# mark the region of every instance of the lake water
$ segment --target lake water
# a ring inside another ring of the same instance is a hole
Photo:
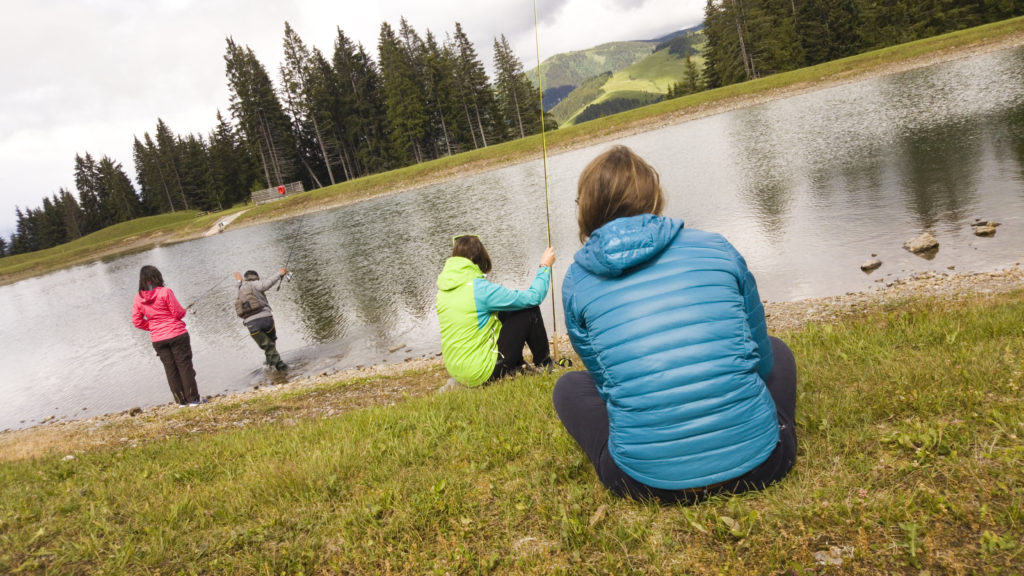
[[[456,234],[480,234],[495,263],[490,279],[517,288],[527,287],[546,244],[544,170],[538,160],[298,218],[229,231],[215,236],[86,265],[0,287],[4,368],[0,375],[0,429],[31,426],[50,417],[69,419],[171,402],[164,373],[145,333],[131,326],[130,314],[140,266],[155,264],[184,306],[201,297],[187,317],[201,394],[213,395],[287,381],[261,367],[262,354],[233,313],[233,270],[254,269],[267,276],[287,262],[294,274],[281,290],[268,292],[277,322],[280,352],[293,369],[287,379],[439,353],[439,327],[434,310],[435,281]],[[643,133],[616,141],[633,148],[659,170],[668,201],[665,214],[683,219],[688,226],[722,233],[744,254],[766,300],[781,301],[868,289],[877,283],[929,270],[967,272],[1004,268],[1024,258],[1024,50],[1014,49],[832,88]],[[575,222],[575,185],[583,166],[610,144],[606,143],[549,157],[551,236],[557,251],[555,309],[559,333],[564,333],[559,298],[560,280],[579,245]],[[942,244],[931,261],[902,250],[903,242],[928,229]],[[993,238],[974,237],[970,225],[978,217],[1003,223]],[[858,267],[875,253],[884,264],[869,276]],[[549,298],[542,306],[550,331],[553,306]]]

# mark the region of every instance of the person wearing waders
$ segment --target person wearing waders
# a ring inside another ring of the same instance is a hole
[[[257,272],[250,270],[245,272],[244,277],[238,272],[234,272],[238,291],[235,304],[237,316],[241,317],[252,338],[265,353],[267,365],[279,371],[286,371],[289,367],[282,360],[276,349],[277,336],[272,311],[265,293],[282,279],[287,272],[286,268],[282,268],[267,280],[261,280]]]

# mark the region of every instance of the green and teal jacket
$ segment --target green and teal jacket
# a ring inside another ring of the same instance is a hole
[[[440,323],[443,361],[452,378],[467,386],[475,387],[488,380],[493,372],[498,358],[497,338],[502,326],[495,312],[523,309],[539,305],[547,294],[551,273],[549,267],[541,267],[527,290],[517,291],[487,281],[477,265],[464,257],[449,257],[437,280],[436,309]]]

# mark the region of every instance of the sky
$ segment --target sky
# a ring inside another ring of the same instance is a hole
[[[701,23],[706,0],[536,0],[540,21],[534,33],[534,1],[518,0],[5,0],[0,38],[0,77],[6,84],[0,96],[0,234],[8,241],[16,225],[15,208],[37,208],[62,187],[77,196],[73,177],[74,155],[108,156],[120,163],[134,182],[133,139],[154,132],[159,117],[179,136],[191,133],[207,136],[215,125],[218,109],[228,115],[229,93],[223,59],[227,37],[252,48],[276,84],[279,79],[284,24],[287,20],[307,46],[317,47],[330,59],[338,28],[375,57],[381,23],[387,22],[397,29],[401,16],[423,37],[428,29],[441,40],[460,23],[490,74],[494,39],[504,34],[527,70],[536,66],[538,43],[540,59],[613,41],[650,39]]]

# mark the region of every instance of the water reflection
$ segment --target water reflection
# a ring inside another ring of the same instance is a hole
[[[528,286],[547,241],[548,212],[543,163],[537,160],[328,211],[111,259],[0,287],[0,335],[8,362],[0,379],[0,428],[28,426],[52,415],[66,419],[170,401],[165,379],[146,334],[131,327],[129,316],[140,265],[155,264],[182,302],[197,301],[187,319],[202,394],[211,394],[276,383],[274,373],[260,368],[261,355],[234,312],[232,271],[254,269],[268,275],[287,263],[293,279],[269,294],[279,334],[278,349],[296,377],[438,353],[440,336],[433,307],[436,279],[456,234],[479,233],[494,261],[493,281],[512,287]],[[724,234],[743,253],[765,299],[782,300],[868,289],[880,281],[928,270],[980,271],[1010,265],[1024,253],[1024,50],[1018,49],[837,87],[620,139],[660,171],[669,215],[681,218],[690,226]],[[607,143],[550,157],[550,234],[558,253],[553,298],[541,307],[549,326],[564,334],[559,297],[561,279],[579,245],[575,217],[576,180],[582,169]],[[901,246],[926,228],[942,243],[933,260],[916,257]],[[968,225],[976,218],[997,219],[1003,224],[994,238],[975,238]],[[868,277],[858,265],[874,253],[884,265]]]
[[[920,228],[927,230],[935,227],[941,222],[949,224],[960,222],[968,216],[966,212],[975,205],[977,187],[976,176],[985,148],[981,126],[958,122],[925,128],[907,137],[900,152],[894,160],[902,177],[898,183],[907,206],[917,217]]]

